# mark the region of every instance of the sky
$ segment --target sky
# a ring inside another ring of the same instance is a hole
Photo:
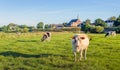
[[[93,23],[95,19],[100,18],[104,20],[106,20],[112,16],[114,16],[118,17],[120,14],[120,0],[0,0],[0,26],[7,25],[10,23],[14,23],[20,25],[24,25],[35,26],[40,22],[44,22],[46,24],[56,24],[65,22],[69,22],[72,19],[76,19],[78,15],[81,21],[85,21],[86,19],[90,19]]]

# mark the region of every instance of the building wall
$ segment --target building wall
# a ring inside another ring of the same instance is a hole
[[[105,21],[108,27],[113,27],[114,21],[112,20],[107,20]]]
[[[107,23],[108,28],[109,27],[113,27],[113,23],[111,22],[109,23]]]
[[[71,25],[71,27],[77,27],[80,23],[81,25],[81,21],[79,19],[75,22],[72,22]]]

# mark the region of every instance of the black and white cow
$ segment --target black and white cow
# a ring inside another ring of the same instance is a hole
[[[105,36],[106,37],[111,35],[112,36],[116,36],[116,31],[108,31]]]

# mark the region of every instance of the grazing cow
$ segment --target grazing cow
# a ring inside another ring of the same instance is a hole
[[[45,32],[47,33],[44,33],[42,38],[41,41],[49,40],[50,42],[51,37],[51,33],[49,32]]]
[[[106,37],[111,35],[112,36],[116,36],[116,31],[108,31],[105,36]]]
[[[19,37],[21,34],[21,32],[16,32],[16,33]]]
[[[86,54],[89,43],[89,39],[87,35],[85,34],[77,34],[73,36],[75,37],[72,38],[72,47],[74,54],[74,59],[76,62],[76,53],[79,52],[80,53],[80,57],[79,60],[81,60],[83,56],[82,55],[84,51],[84,57],[86,60]]]

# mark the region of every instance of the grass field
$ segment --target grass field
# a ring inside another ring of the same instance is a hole
[[[120,70],[120,34],[119,34],[115,37],[110,37],[104,38],[104,34],[87,34],[92,37],[92,41],[91,39],[90,43],[87,54],[87,60],[82,60],[78,62],[74,62],[73,57],[72,49],[71,44],[71,38],[74,34],[75,33],[63,32],[53,32],[52,34],[52,38],[50,42],[40,42],[40,38],[42,37],[43,32],[38,32],[40,33],[24,33],[19,36],[16,34],[8,33],[0,33],[0,70]]]

